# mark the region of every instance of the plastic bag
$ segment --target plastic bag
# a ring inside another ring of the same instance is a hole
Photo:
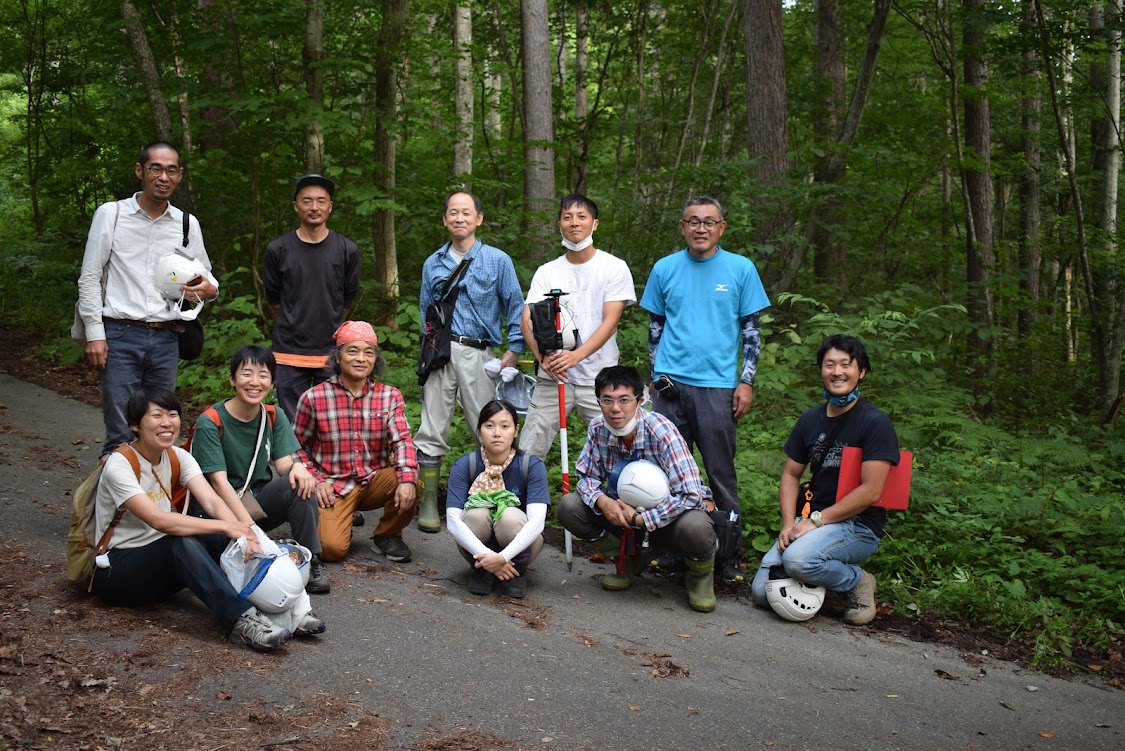
[[[220,565],[235,590],[241,592],[256,567],[256,563],[245,561],[246,537],[230,542],[220,558]],[[310,596],[303,591],[290,608],[280,613],[258,612],[280,628],[294,632],[303,617],[312,611]],[[288,555],[255,524],[253,528],[263,557]]]

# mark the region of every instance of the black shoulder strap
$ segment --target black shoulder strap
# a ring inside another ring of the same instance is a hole
[[[474,451],[469,456],[469,484],[470,486],[478,473],[479,475],[478,462],[478,453]]]
[[[452,273],[446,280],[442,288],[441,297],[442,299],[446,298],[457,283],[460,278],[466,271],[472,259],[466,256],[458,265]]]
[[[183,211],[183,228],[182,247],[186,248],[188,246],[190,225],[190,213],[186,211]]]
[[[521,500],[525,506],[527,505],[529,467],[531,454],[527,452],[524,452],[520,463],[522,475],[521,482]]]

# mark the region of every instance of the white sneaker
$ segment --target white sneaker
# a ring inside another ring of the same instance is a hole
[[[291,634],[287,631],[278,627],[262,615],[255,609],[251,609],[242,615],[236,622],[232,630],[228,636],[228,640],[232,643],[245,645],[256,651],[265,652],[282,645],[289,640]]]

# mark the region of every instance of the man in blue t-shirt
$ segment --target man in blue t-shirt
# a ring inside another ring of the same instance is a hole
[[[770,304],[752,260],[721,249],[718,244],[726,225],[721,203],[708,195],[690,197],[683,206],[679,225],[688,247],[659,260],[652,269],[640,305],[650,313],[649,351],[654,384],[654,410],[670,418],[690,446],[698,447],[718,509],[725,511],[733,529],[726,545],[722,539],[716,566],[724,580],[742,582],[740,509],[734,463],[736,422],[749,412],[760,347],[759,313]],[[740,340],[743,364],[739,367]]]

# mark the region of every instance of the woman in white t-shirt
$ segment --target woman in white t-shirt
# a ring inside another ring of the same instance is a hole
[[[214,613],[234,643],[243,643],[257,651],[266,651],[286,643],[291,633],[277,627],[239,597],[217,561],[230,540],[247,537],[250,553],[258,548],[251,523],[239,521],[214,492],[191,454],[174,445],[180,430],[181,402],[168,387],[147,385],[132,394],[125,408],[128,422],[136,440],[108,454],[96,495],[97,540],[101,538],[120,508],[124,510],[112,532],[107,553],[97,559],[92,591],[110,606],[138,606],[160,601],[187,587]],[[212,518],[205,519],[173,511],[171,497],[176,485],[184,485]],[[179,466],[179,478],[173,478],[169,452],[174,453]],[[139,468],[139,479],[127,455],[134,454]]]

